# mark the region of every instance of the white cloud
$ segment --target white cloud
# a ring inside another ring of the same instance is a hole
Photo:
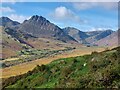
[[[55,18],[60,19],[64,19],[69,18],[76,17],[73,12],[65,7],[61,6],[62,7],[57,7],[54,12],[54,14],[53,14]]]
[[[74,8],[76,8],[78,10],[84,10],[93,8],[97,7],[101,7],[105,9],[111,10],[115,9],[114,10],[116,9],[116,11],[118,7],[118,3],[116,2],[81,2],[77,3],[73,3]],[[96,0],[96,1],[97,1],[98,0]]]
[[[12,14],[8,16],[9,18],[15,21],[17,21],[21,23],[25,20],[30,18],[31,17],[21,15],[13,14]]]
[[[84,10],[92,8],[94,5],[94,3],[81,2],[77,3],[73,3],[74,8],[76,8],[78,10]]]
[[[68,22],[66,21],[73,22],[71,21],[75,22],[82,23],[85,22],[79,18],[81,17],[78,16],[73,12],[69,9],[65,8],[67,7],[61,6],[59,7],[57,7],[51,15],[54,19],[61,21],[65,21]]]
[[[112,28],[104,28],[98,27],[100,28],[92,28],[87,31],[103,31],[111,29]]]
[[[7,12],[15,12],[15,10],[9,7],[0,7],[0,11],[4,13]]]

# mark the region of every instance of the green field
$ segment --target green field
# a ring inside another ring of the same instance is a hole
[[[73,50],[76,48],[66,47],[66,49],[59,50],[55,50],[43,49],[44,50],[36,49],[27,49],[19,51],[17,53],[18,56],[17,57],[9,58],[6,59],[2,61],[2,66],[3,68],[12,66],[20,64],[25,62],[29,62],[34,60],[44,58],[49,56],[53,56],[69,51]]]

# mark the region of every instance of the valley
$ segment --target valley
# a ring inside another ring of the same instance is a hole
[[[66,58],[71,57],[82,56],[87,54],[91,54],[92,52],[96,51],[100,52],[105,50],[107,48],[99,47],[100,48],[96,47],[82,47],[81,45],[81,47],[70,51],[64,52],[60,54],[52,56],[45,57],[40,59],[36,59],[36,60],[30,62],[22,63],[21,64],[9,67],[8,67],[1,69],[0,70],[2,70],[2,77],[0,78],[8,78],[9,77],[18,75],[23,74],[29,71],[30,70],[31,70],[37,65],[48,64],[53,61],[60,58]],[[10,61],[12,61],[11,59]],[[19,70],[21,71],[18,71]]]
[[[119,84],[120,80],[119,59],[120,61],[119,54],[120,47],[118,47],[113,49],[100,52],[92,52],[91,54],[80,56],[66,58],[62,58],[58,59],[54,61],[53,62],[51,58],[50,57],[48,61],[46,58],[47,62],[46,63],[41,61],[41,65],[40,63],[39,65],[37,60],[36,63],[35,68],[33,68],[28,72],[24,74],[19,74],[21,75],[11,77],[6,79],[3,79],[3,88],[19,88],[17,87],[26,88],[67,88],[90,88],[92,87],[97,88],[119,88],[120,86]],[[25,64],[23,65],[26,66],[30,64]],[[29,66],[33,65],[34,62]],[[8,70],[8,73],[10,69],[5,69]],[[17,68],[16,66],[16,68],[20,70],[20,68]],[[15,68],[12,73],[14,73]],[[48,62],[49,61],[50,61],[49,65]],[[22,66],[21,69],[22,71]],[[49,60],[51,59],[51,61]],[[29,81],[29,85],[28,83]]]
[[[3,81],[3,87],[12,88],[22,87],[25,88],[29,88],[33,87],[38,88],[42,88],[44,87],[49,88],[58,87],[56,88],[63,87],[75,87],[75,86],[79,87],[94,87],[98,86],[99,87],[99,84],[95,84],[98,82],[100,83],[101,87],[105,87],[104,83],[100,81],[99,80],[106,80],[101,75],[101,73],[105,73],[105,76],[108,69],[115,66],[115,70],[116,70],[117,66],[114,65],[116,64],[118,60],[119,50],[117,37],[118,31],[113,31],[112,29],[108,29],[99,31],[83,31],[73,27],[69,27],[61,28],[55,24],[51,22],[44,17],[43,16],[33,15],[32,17],[27,20],[26,20],[21,23],[12,20],[7,17],[1,17],[0,20],[4,23],[0,23],[0,31],[2,34],[1,42],[0,42],[2,49],[2,54],[1,52],[2,57],[0,57],[0,72],[2,72],[2,75],[0,77]],[[99,79],[97,81],[97,75],[99,75]],[[78,76],[80,81],[76,81]],[[94,73],[95,73],[95,75],[93,79],[92,76]],[[112,78],[110,78],[106,76],[106,77],[108,80]],[[86,83],[90,84],[88,86],[84,83]],[[115,84],[117,82],[115,78],[115,83],[112,84]],[[107,86],[110,87],[111,83]],[[30,87],[28,83],[28,82],[30,82]],[[115,75],[118,75],[117,78],[119,75],[115,73]],[[116,60],[114,63],[114,59]],[[88,79],[89,75],[90,79]],[[90,82],[90,80],[94,80]],[[66,80],[66,84],[64,83]],[[115,87],[115,85],[111,86]],[[116,85],[117,87],[120,85]],[[111,73],[111,68],[110,71]],[[113,81],[113,76],[112,79]]]

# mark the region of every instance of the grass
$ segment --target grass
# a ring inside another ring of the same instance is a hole
[[[13,77],[15,78],[13,81],[12,77],[11,79],[6,79],[6,83],[7,82],[9,81],[13,83],[5,86],[8,88],[20,88],[18,87],[27,88],[77,88],[75,87],[84,88],[107,88],[119,88],[120,86],[120,76],[119,63],[117,67],[117,65],[119,58],[116,57],[116,55],[119,56],[119,51],[114,51],[110,50],[112,51],[102,52],[100,53],[94,52],[90,55],[79,56],[75,57],[66,58],[62,58],[52,62],[50,64],[44,65],[39,66],[39,65],[30,72],[27,73],[22,76],[21,79],[16,79],[20,76]],[[93,57],[96,60],[92,61]],[[86,65],[83,64],[87,63],[86,64]],[[17,81],[14,81],[15,79]]]
[[[20,64],[18,65],[13,66],[2,69],[2,77],[0,78],[8,78],[9,77],[18,75],[23,74],[29,71],[30,70],[31,70],[38,64],[39,65],[43,64],[47,64],[57,59],[61,58],[65,58],[72,57],[81,56],[87,54],[92,54],[90,53],[96,50],[97,51],[102,51],[105,49],[103,48],[98,48],[100,47],[96,48],[98,47],[92,48],[80,47],[82,48],[80,48],[76,50],[76,49],[72,51],[62,53],[62,54],[55,55],[53,58],[53,56],[49,56],[44,58],[38,59],[34,61],[29,62]],[[18,71],[19,70],[21,71]]]
[[[61,50],[51,50],[45,49],[41,50],[35,49],[27,49],[20,51],[19,51],[18,55],[19,53],[19,57],[15,58],[10,58],[3,60],[4,67],[2,68],[7,67],[8,67],[12,66],[26,62],[29,62],[37,59],[44,58],[50,56],[55,56],[55,55],[63,53],[69,51],[73,50],[75,48],[68,47],[70,48],[68,48]]]

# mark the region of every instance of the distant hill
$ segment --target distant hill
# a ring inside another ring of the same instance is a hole
[[[75,28],[71,27],[67,27],[63,29],[65,33],[69,35],[73,38],[80,43],[84,43],[85,38],[89,37],[88,36],[86,33],[79,30]]]
[[[9,27],[15,26],[21,24],[19,22],[15,21],[12,20],[7,17],[0,17],[0,26]]]
[[[18,51],[26,48],[30,48],[43,49],[47,48],[48,49],[54,49],[58,48],[58,49],[67,47],[64,44],[65,43],[67,44],[68,42],[73,43],[77,43],[77,41],[70,36],[64,33],[62,29],[55,25],[51,23],[43,17],[41,16],[33,16],[28,20],[26,20],[22,23],[21,24],[8,18],[9,17],[1,17],[0,20],[1,24],[0,22],[2,37],[1,43],[3,47],[2,47],[4,52],[2,53],[3,59],[6,58],[16,56]],[[63,44],[63,45],[63,47],[59,46],[59,44]]]
[[[51,38],[57,40],[59,40],[65,42],[78,42],[70,36],[64,33],[63,30],[56,25],[52,23],[45,18],[41,16],[35,15],[33,16],[28,20],[26,20],[22,23],[21,24],[15,21],[13,21],[7,17],[1,17],[0,19],[0,23],[1,21],[0,25],[8,28],[14,30],[14,32],[21,32],[21,33],[30,35],[34,37],[41,38],[39,37],[44,38]]]
[[[94,44],[98,41],[112,34],[114,31],[110,30],[106,30],[102,31],[95,31],[87,32],[87,36],[88,34],[89,36],[90,37],[86,38],[86,42],[91,43],[89,44]]]
[[[45,38],[51,38],[65,42],[75,42],[77,41],[70,36],[64,33],[62,29],[56,25],[52,23],[45,18],[41,16],[35,15],[36,16],[32,16],[29,20],[25,20],[20,26],[18,29],[20,31],[24,33],[31,34],[33,36],[40,38],[40,37]]]
[[[100,45],[105,46],[103,45],[107,46],[116,44],[114,40],[115,39],[113,39],[114,43],[113,41],[110,45],[109,38],[110,40],[112,37],[113,36],[117,36],[115,35],[111,35],[116,32],[113,31],[111,30],[96,31],[98,30],[94,31],[86,32],[80,30],[73,27],[67,27],[62,29],[56,25],[52,23],[45,18],[41,16],[35,15],[33,16],[28,20],[25,20],[24,22],[20,24],[19,22],[15,21],[13,21],[7,17],[1,17],[0,20],[0,26],[4,26],[4,27],[9,29],[9,31],[7,33],[14,37],[20,41],[26,42],[26,37],[27,39],[32,38],[43,38],[57,40],[61,41],[65,43],[69,43],[67,42],[74,43],[78,43],[88,45]],[[104,45],[103,43],[104,41]],[[107,43],[108,41],[109,43]],[[113,43],[115,44],[112,44]]]
[[[106,37],[95,42],[95,44],[97,44],[99,46],[118,46],[118,32],[115,32]]]
[[[110,30],[99,31],[95,31],[85,32],[81,31],[78,29],[71,27],[67,27],[63,29],[65,33],[69,35],[79,42],[79,43],[86,44],[90,44],[91,45],[96,44],[96,42],[112,34],[114,31]]]

